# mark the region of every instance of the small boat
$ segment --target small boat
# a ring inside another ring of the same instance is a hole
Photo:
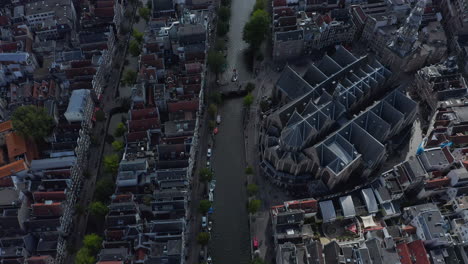
[[[210,183],[209,189],[211,191],[209,192],[213,192],[216,186],[216,180],[212,180]]]
[[[424,152],[425,149],[424,148],[427,142],[428,138],[426,137],[425,137],[420,144],[417,149],[416,154],[417,155],[423,154],[421,153]]]

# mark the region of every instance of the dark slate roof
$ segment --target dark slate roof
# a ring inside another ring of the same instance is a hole
[[[153,0],[153,4],[152,5],[153,11],[158,11],[173,10],[174,8],[174,4],[172,0]]]
[[[308,84],[305,80],[292,69],[288,65],[281,75],[276,85],[281,91],[285,93],[287,97],[291,100],[293,100],[311,91],[314,88]]]
[[[276,35],[276,40],[279,41],[285,41],[298,40],[303,39],[303,31],[300,29],[296,30],[295,30],[283,32],[277,32]]]

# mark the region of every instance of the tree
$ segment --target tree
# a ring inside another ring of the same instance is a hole
[[[252,105],[254,99],[251,93],[250,93],[246,95],[243,100],[244,106],[249,107]]]
[[[266,1],[264,0],[256,0],[256,3],[255,3],[253,11],[255,12],[257,10],[264,10],[266,5]]]
[[[104,167],[106,171],[113,174],[117,173],[119,165],[119,160],[120,162],[119,156],[116,154],[112,154],[110,155],[106,155],[104,158]]]
[[[141,44],[142,43],[144,34],[135,29],[133,29],[132,35],[138,43],[139,44]]]
[[[258,190],[258,186],[255,184],[248,184],[247,187],[247,192],[249,196],[255,196],[253,195],[257,194]]]
[[[222,102],[222,97],[221,93],[220,93],[216,91],[214,92],[212,92],[209,97],[210,102],[215,103],[213,104],[220,105]]]
[[[246,85],[246,90],[249,94],[250,93],[255,89],[255,84],[250,82],[249,81]]]
[[[152,8],[152,1],[150,0],[146,2],[148,3],[146,4],[147,8],[151,10]]]
[[[218,11],[218,16],[220,20],[224,22],[228,22],[231,14],[230,8],[225,6],[221,6]]]
[[[151,10],[149,8],[141,7],[140,7],[138,11],[139,12],[139,16],[140,16],[147,22],[149,21],[150,17]]]
[[[94,234],[85,235],[84,239],[83,240],[83,247],[87,248],[92,255],[93,255],[97,254],[102,247],[103,238],[98,235],[93,233]]]
[[[125,85],[129,86],[134,84],[135,83],[137,78],[137,74],[136,71],[130,69],[125,71],[124,76],[122,81],[124,84]]]
[[[88,207],[91,214],[92,215],[97,218],[102,218],[107,214],[109,210],[107,206],[100,201],[95,201],[90,204],[89,207]]]
[[[76,214],[81,216],[82,215],[85,213],[85,207],[79,204],[76,204],[75,207],[75,212]]]
[[[17,131],[23,136],[27,138],[32,138],[36,140],[40,140],[49,135],[52,129],[53,125],[53,118],[47,114],[44,108],[38,107],[31,105],[26,106],[20,106],[13,112],[12,119],[13,128]]]
[[[217,26],[217,32],[218,36],[222,37],[226,35],[229,31],[229,23],[224,21],[219,20]]]
[[[153,199],[151,195],[145,195],[143,198],[143,204],[147,205],[145,206],[150,206]]]
[[[112,144],[112,146],[114,150],[115,151],[119,152],[119,151],[123,150],[124,146],[124,145],[123,141],[119,140],[115,141]]]
[[[115,130],[114,131],[114,137],[121,137],[125,134],[126,130],[125,124],[121,122],[117,125],[117,126]]]
[[[206,215],[211,207],[211,202],[208,200],[201,200],[199,203],[199,211],[202,215]]]
[[[220,52],[224,51],[225,47],[226,47],[225,42],[223,39],[219,38],[217,38],[214,45],[215,50]]]
[[[104,178],[97,181],[95,190],[94,195],[94,200],[103,202],[103,203],[109,200],[110,196],[114,193],[115,189],[115,185],[113,180],[110,178]]]
[[[204,182],[206,182],[211,181],[211,180],[213,176],[213,172],[208,168],[204,167],[205,168],[201,168],[199,171],[200,180]]]
[[[212,103],[212,104],[209,105],[208,110],[209,115],[213,118],[215,118],[217,113],[218,109],[216,105]]]
[[[96,111],[95,113],[95,117],[97,122],[101,122],[105,120],[105,115],[104,111],[100,109],[101,110]]]
[[[77,253],[75,259],[75,263],[78,264],[94,264],[96,263],[96,259],[95,258],[87,248],[83,247]]]
[[[129,51],[132,56],[135,57],[139,56],[141,51],[140,49],[140,45],[138,41],[134,39],[130,41],[129,47]]]
[[[245,173],[249,175],[253,174],[254,170],[253,170],[252,166],[247,166],[245,169]]]
[[[210,69],[212,71],[217,75],[222,72],[223,68],[226,63],[226,59],[224,58],[223,54],[214,50],[210,50],[208,53],[208,55],[207,62]]]
[[[197,241],[200,245],[205,246],[207,245],[210,239],[210,234],[206,232],[200,232],[197,236]]]
[[[243,32],[243,40],[245,41],[255,50],[259,48],[261,44],[265,39],[269,30],[270,23],[269,16],[267,12],[263,10],[256,10],[252,15],[247,23],[245,24]]]
[[[230,6],[231,4],[231,0],[221,0],[221,5],[226,6]]]
[[[251,261],[250,264],[265,264],[265,261],[259,257],[258,256],[254,257]]]
[[[216,122],[213,120],[209,120],[208,122],[208,126],[210,131],[214,129],[216,126]]]
[[[252,214],[254,214],[259,210],[261,205],[261,201],[257,199],[251,199],[248,204],[248,212]]]
[[[121,97],[119,98],[120,104],[120,111],[124,113],[128,112],[132,106],[132,99],[129,97]]]

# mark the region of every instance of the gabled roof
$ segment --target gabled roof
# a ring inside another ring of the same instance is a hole
[[[23,159],[16,161],[8,164],[4,166],[0,167],[0,178],[7,177],[5,176],[10,176],[14,174],[28,169],[28,168]]]
[[[8,120],[8,121],[0,123],[0,133],[2,133],[13,129],[12,121],[10,120]]]
[[[46,201],[45,203],[36,203],[31,206],[32,208],[32,214],[35,216],[40,216],[44,217],[49,216],[61,216],[63,212],[62,204],[58,202],[52,202],[50,203]]]
[[[14,158],[27,152],[26,142],[23,136],[22,136],[15,132],[13,132],[6,135],[5,138],[6,143],[7,147],[8,155],[10,161],[14,160]]]
[[[144,108],[146,109],[141,109],[131,110],[131,119],[134,120],[139,120],[152,118],[156,118],[158,117],[157,110],[156,108]]]
[[[326,200],[328,201],[323,201],[319,203],[319,206],[321,211],[322,217],[324,222],[327,222],[332,221],[336,219],[336,214],[335,209],[331,200]]]
[[[194,111],[198,110],[199,104],[198,98],[194,100],[184,101],[180,101],[166,104],[168,105],[168,110],[171,114],[172,113],[180,111]]]

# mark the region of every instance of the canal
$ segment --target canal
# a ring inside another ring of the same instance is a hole
[[[214,140],[212,164],[217,182],[214,197],[213,229],[210,245],[210,252],[214,263],[231,264],[247,264],[250,260],[250,245],[248,221],[245,166],[246,167],[244,144],[243,122],[242,113],[243,102],[242,97],[225,101],[218,109],[223,119],[219,127],[219,132]],[[232,0],[230,28],[227,45],[228,51],[227,61],[228,69],[222,77],[222,82],[229,82],[228,86],[219,87],[222,89],[229,89],[238,84],[230,82],[233,68],[237,70],[239,83],[242,84],[251,79],[251,75],[245,62],[245,52],[248,46],[242,39],[243,27],[248,20],[256,0]]]

